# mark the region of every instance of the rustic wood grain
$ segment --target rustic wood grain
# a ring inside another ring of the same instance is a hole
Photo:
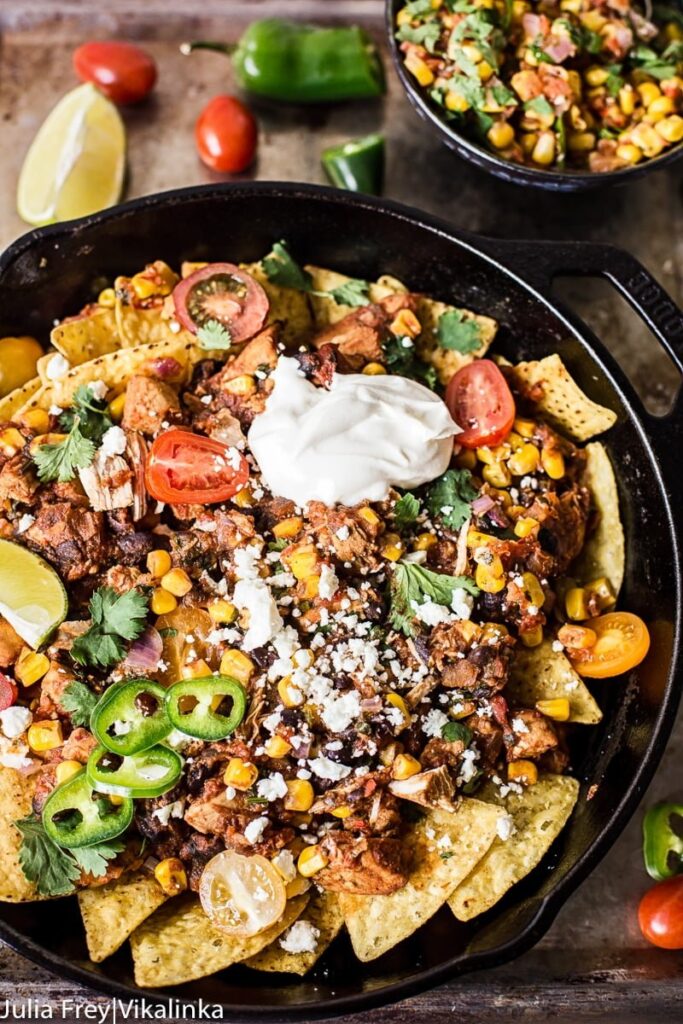
[[[217,179],[199,165],[191,142],[194,119],[208,97],[233,88],[229,63],[212,53],[181,58],[177,43],[191,37],[234,39],[248,20],[273,13],[341,20],[361,20],[382,38],[382,4],[377,0],[111,0],[0,0],[0,120],[4,131],[0,169],[0,244],[4,245],[25,230],[14,210],[15,181],[30,139],[57,97],[75,84],[69,65],[73,46],[87,38],[119,35],[144,40],[162,68],[158,89],[150,104],[125,112],[129,141],[129,196]],[[409,106],[391,69],[385,102],[302,111],[256,104],[262,132],[255,177],[262,179],[323,181],[318,158],[323,146],[382,127],[388,137],[387,195],[427,210],[460,227],[497,236],[608,241],[633,251],[680,303],[683,292],[683,219],[680,171],[671,169],[619,189],[582,196],[553,196],[500,183],[456,159],[437,142]],[[671,1024],[683,1020],[683,954],[647,949],[636,928],[634,907],[647,885],[640,848],[641,812],[637,813],[609,855],[566,905],[538,947],[508,966],[468,977],[392,1007],[344,1019],[347,1024],[399,1024],[423,1020],[486,1024],[490,1022],[579,1022]],[[637,318],[604,282],[572,281],[561,285],[560,293],[609,345],[653,411],[665,411],[679,382],[669,363]],[[76,1020],[75,1010],[61,1015],[62,1000],[106,1006],[107,1001],[56,978],[4,947],[0,951],[0,1016],[6,999],[19,1008],[30,998],[55,1009],[55,1019]],[[683,752],[683,720],[679,722],[661,768],[643,803],[680,794],[680,765]]]

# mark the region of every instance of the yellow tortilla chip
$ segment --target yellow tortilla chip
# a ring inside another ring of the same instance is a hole
[[[310,924],[319,931],[315,950],[311,952],[290,953],[281,947],[279,938],[261,952],[245,961],[245,965],[255,969],[270,972],[294,973],[303,976],[310,970],[326,950],[342,928],[344,922],[337,894],[323,891],[314,893],[300,919]]]
[[[598,512],[597,526],[586,542],[573,570],[582,583],[604,577],[609,580],[617,595],[620,591],[623,581],[625,565],[625,550],[624,533],[620,516],[618,490],[611,462],[603,445],[596,441],[586,446],[587,462],[582,481],[590,489],[594,505]]]
[[[540,395],[533,400],[536,408],[551,424],[575,440],[584,441],[604,432],[613,426],[617,417],[613,411],[594,402],[586,396],[576,383],[556,353],[538,361],[516,363],[512,372],[513,378],[519,387],[525,392],[533,388]]]
[[[279,321],[281,326],[280,339],[287,349],[295,348],[308,339],[313,328],[313,320],[307,294],[296,289],[281,287],[271,282],[264,271],[261,263],[240,265],[264,287],[269,302],[269,311],[266,326]]]
[[[51,343],[74,367],[105,354],[115,351],[121,346],[114,310],[109,308],[98,308],[97,310],[85,316],[69,320],[54,327],[51,333]]]
[[[337,323],[354,310],[353,306],[337,302],[329,295],[320,295],[309,293],[309,301],[312,309],[315,327],[320,330]],[[313,265],[308,265],[304,268],[311,275],[314,292],[332,292],[352,279],[347,275]],[[406,293],[408,290],[402,282],[390,275],[384,275],[375,282],[370,282],[368,291],[370,302],[377,302],[392,294]]]
[[[482,858],[496,837],[496,825],[501,812],[496,808],[479,800],[463,799],[455,813],[432,811],[416,825],[408,844],[415,861],[405,888],[386,896],[359,896],[341,893],[339,897],[340,907],[356,954],[361,961],[370,961],[380,956],[411,935],[435,914],[453,891]]]
[[[26,879],[20,866],[18,856],[21,843],[21,834],[12,823],[29,815],[32,809],[32,801],[35,785],[35,778],[23,775],[13,769],[0,767],[0,901],[15,903],[40,899],[34,884]]]
[[[423,330],[417,342],[417,351],[421,358],[436,369],[440,382],[444,385],[448,384],[453,375],[463,366],[484,355],[494,339],[498,328],[496,321],[491,318],[473,313],[469,310],[457,308],[421,295],[418,305],[417,315],[421,322]],[[439,343],[437,335],[439,321],[442,315],[449,312],[457,312],[464,321],[476,322],[479,333],[479,343],[477,348],[470,352],[462,352],[452,349],[443,348]]]
[[[35,396],[41,387],[41,378],[37,376],[20,387],[15,389],[5,396],[0,399],[0,423],[12,420],[27,404],[33,396]]]
[[[458,886],[449,898],[448,903],[455,916],[462,921],[468,921],[494,906],[512,886],[523,878],[538,865],[567,821],[578,799],[579,783],[568,776],[547,775],[540,777],[535,785],[525,788],[521,794],[509,794],[502,800],[495,786],[488,784],[477,793],[504,810],[510,817],[513,830],[507,841],[498,837],[471,873]]]
[[[530,648],[519,646],[512,660],[508,693],[523,707],[533,707],[537,701],[565,697],[570,701],[570,722],[594,725],[602,720],[602,712],[586,685],[563,652],[553,650],[552,639],[545,639],[539,646]]]
[[[141,871],[137,871],[100,887],[82,890],[77,896],[85,930],[88,949],[91,960],[98,963],[113,954],[125,941],[137,927],[169,898],[162,890],[153,875]]]
[[[179,339],[186,342],[194,337],[186,330],[176,331],[171,330],[172,319],[162,316],[163,306],[159,306],[149,309],[140,309],[127,304],[117,297],[115,311],[116,326],[121,348],[132,348],[149,344],[172,341]]]
[[[213,928],[196,896],[177,897],[166,904],[139,926],[130,937],[136,983],[142,987],[152,988],[178,984],[206,976],[253,956],[272,942],[300,916],[308,901],[308,895],[303,895],[290,900],[281,919],[267,930],[251,938],[237,939]]]

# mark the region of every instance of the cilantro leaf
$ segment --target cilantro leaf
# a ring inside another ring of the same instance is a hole
[[[420,511],[420,501],[410,492],[406,492],[396,503],[393,511],[395,523],[399,530],[414,523]]]
[[[641,44],[630,53],[630,60],[637,66],[652,76],[661,80],[676,75],[678,62],[683,61],[683,42],[676,40],[669,44],[663,53],[659,54],[651,48]]]
[[[80,429],[78,417],[75,418],[73,427],[68,435],[63,441],[56,443],[48,443],[37,447],[33,455],[33,460],[38,468],[38,478],[43,482],[54,481],[65,482],[73,479],[78,468],[83,468],[90,465],[95,455],[95,443],[83,435]]]
[[[554,109],[549,102],[544,96],[538,96],[524,103],[525,110],[536,114],[542,117],[552,117],[554,120],[555,114]]]
[[[441,734],[444,739],[450,742],[461,740],[465,747],[469,746],[473,736],[472,730],[462,722],[456,721],[452,721],[447,723],[443,726]]]
[[[22,840],[18,855],[21,868],[27,880],[36,884],[37,892],[43,896],[56,896],[65,895],[74,891],[74,882],[80,877],[81,871],[71,856],[51,839],[45,831],[41,819],[34,816],[30,816],[14,822],[15,827],[21,832]]]
[[[545,52],[537,42],[533,42],[527,47],[537,62],[553,64],[555,63],[554,59]]]
[[[72,399],[71,406],[61,414],[59,420],[60,426],[64,432],[70,432],[77,425],[82,435],[96,444],[98,444],[108,429],[113,426],[113,422],[108,414],[106,400],[97,398],[93,395],[90,385],[81,385],[76,390]]]
[[[338,287],[328,292],[329,296],[333,298],[336,303],[355,307],[367,305],[370,301],[369,292],[369,286],[368,282],[360,279],[351,279]]]
[[[481,344],[481,335],[480,326],[475,319],[465,319],[463,312],[455,309],[445,311],[439,318],[437,329],[438,341],[442,348],[457,351],[463,354],[468,354],[477,350]]]
[[[471,482],[471,475],[468,470],[464,469],[449,469],[430,486],[427,493],[426,502],[429,513],[433,518],[438,517],[450,529],[459,530],[471,515],[470,504],[477,496],[477,492]]]
[[[74,726],[86,726],[90,723],[91,714],[98,702],[98,696],[86,685],[82,681],[75,680],[66,687],[59,699],[59,704],[69,715]]]
[[[425,362],[417,356],[414,343],[409,338],[392,336],[383,343],[384,357],[390,373],[416,380],[433,390],[437,387],[438,380],[435,368]]]
[[[136,639],[144,629],[147,612],[148,598],[143,592],[135,588],[119,596],[112,588],[102,587],[93,594],[89,606],[93,623],[88,630],[74,641],[71,651],[72,658],[79,664],[107,667],[122,659],[126,650],[126,642]]]
[[[70,851],[71,855],[81,871],[89,874],[96,878],[104,876],[107,870],[109,860],[114,859],[124,848],[124,843],[119,840],[110,840],[86,847],[77,848]]]
[[[426,598],[436,603],[450,608],[454,590],[464,589],[475,596],[479,593],[479,589],[470,578],[463,576],[451,576],[434,572],[414,563],[400,562],[395,565],[390,585],[390,620],[393,627],[409,636],[414,634],[414,621],[417,608],[424,603]]]
[[[622,64],[616,64],[609,65],[605,68],[609,73],[605,85],[607,91],[611,97],[616,97],[626,81],[620,73],[622,70]]]
[[[411,0],[404,6],[403,10],[412,18],[424,14],[431,13],[433,10],[432,0]]]
[[[226,349],[230,347],[232,343],[232,338],[229,330],[222,324],[218,320],[210,319],[199,328],[196,335],[201,348],[208,349]]]
[[[285,287],[306,291],[311,290],[312,284],[311,275],[297,264],[288,251],[285,241],[274,243],[271,253],[262,260],[263,269],[269,280],[274,284]]]
[[[442,33],[442,27],[440,21],[436,20],[432,20],[417,27],[413,27],[408,24],[402,26],[396,34],[396,38],[400,41],[408,42],[424,46],[427,51],[431,53],[435,52],[436,45]]]

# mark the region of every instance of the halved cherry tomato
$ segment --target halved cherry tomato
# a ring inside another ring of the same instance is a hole
[[[157,68],[153,59],[148,53],[131,43],[116,41],[94,42],[84,44],[76,49],[73,56],[73,64],[76,75],[84,82],[91,82],[106,96],[116,104],[130,104],[139,102],[147,96],[154,86],[157,76]]]
[[[649,942],[663,949],[675,950],[683,949],[683,874],[659,883],[645,893],[640,902],[638,910],[638,920],[642,934]]]
[[[574,662],[574,667],[579,674],[590,678],[607,678],[620,675],[630,670],[642,662],[648,652],[650,645],[650,636],[646,625],[637,615],[623,611],[616,611],[588,620],[583,624],[596,634],[597,640],[591,647],[582,650]],[[571,648],[567,648],[567,653],[571,657]]]
[[[18,696],[18,689],[15,683],[7,676],[4,673],[0,673],[0,712],[5,710],[15,704]]]
[[[200,503],[211,504],[229,499],[244,487],[249,477],[249,466],[244,456],[235,449],[207,437],[179,429],[171,429],[162,434],[154,441],[148,457],[146,468],[146,487],[150,494],[159,501],[175,503]]]
[[[225,850],[214,856],[206,865],[201,875],[199,893],[203,909],[215,927],[234,936],[253,936],[270,927],[282,916],[286,905],[286,889],[281,876],[271,862],[261,855],[244,856],[232,850]]]
[[[258,125],[251,111],[236,96],[220,95],[213,98],[202,111],[195,124],[195,141],[199,155],[204,164],[213,170],[223,173],[239,173],[250,166],[255,157],[258,135]]]
[[[263,287],[249,274],[231,263],[212,263],[205,266],[178,283],[172,292],[177,317],[185,328],[194,333],[211,321],[216,321],[229,331],[231,341],[235,343],[248,339],[260,330],[268,314],[269,302]]]
[[[500,443],[511,430],[515,416],[515,405],[512,395],[505,379],[495,363],[487,359],[479,359],[463,367],[456,373],[447,386],[445,401],[454,420],[463,430],[455,438],[455,443],[470,449],[485,446],[494,446]]]

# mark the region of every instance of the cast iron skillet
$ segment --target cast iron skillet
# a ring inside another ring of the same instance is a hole
[[[405,5],[405,0],[386,0],[385,14],[388,43],[400,81],[414,109],[433,129],[447,147],[478,167],[508,182],[559,192],[578,192],[609,185],[624,184],[653,171],[669,166],[683,156],[683,143],[675,145],[658,156],[631,167],[604,173],[576,170],[570,172],[546,170],[518,164],[503,158],[454,127],[454,123],[446,119],[443,107],[431,100],[426,91],[407,70],[395,34],[396,15]]]
[[[497,317],[502,326],[496,349],[512,358],[541,356],[558,350],[585,391],[617,412],[619,420],[607,439],[619,482],[629,557],[622,604],[646,618],[654,639],[652,654],[629,678],[597,689],[606,716],[601,727],[581,730],[573,758],[583,791],[575,813],[545,862],[484,917],[461,926],[445,908],[416,935],[378,961],[364,966],[354,959],[346,939],[340,937],[309,978],[261,974],[239,967],[176,989],[147,994],[158,1001],[202,999],[224,1005],[226,1018],[237,1020],[304,1020],[382,1005],[471,970],[497,965],[522,953],[541,937],[568,896],[605,854],[633,812],[659,760],[674,719],[680,688],[674,681],[679,659],[681,576],[674,518],[683,494],[676,463],[682,439],[680,404],[666,420],[650,417],[609,353],[581,322],[546,297],[557,273],[604,275],[621,291],[683,371],[683,317],[647,271],[629,255],[609,246],[499,241],[466,235],[406,207],[313,186],[263,183],[192,188],[145,198],[73,223],[34,231],[14,243],[0,260],[0,334],[31,333],[45,338],[53,319],[76,310],[101,283],[96,278],[135,270],[157,257],[177,266],[181,259],[252,260],[264,255],[274,240],[286,238],[297,257],[367,278],[391,272],[416,289]],[[0,903],[0,935],[16,949],[57,973],[117,997],[137,995],[126,948],[99,968],[89,964],[75,898],[17,906]]]

